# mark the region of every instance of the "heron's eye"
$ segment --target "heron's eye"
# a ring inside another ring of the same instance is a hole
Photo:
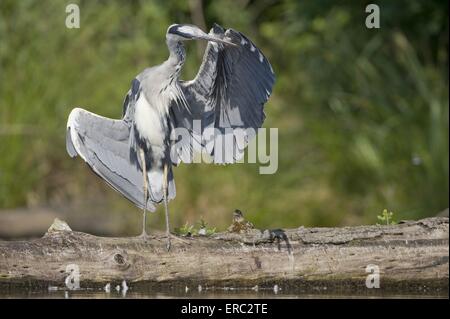
[[[172,34],[176,34],[178,29],[178,25],[173,25],[169,27],[168,32],[168,33]]]

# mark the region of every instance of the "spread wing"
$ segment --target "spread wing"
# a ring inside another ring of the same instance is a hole
[[[72,157],[79,155],[90,167],[93,171],[109,184],[114,189],[131,201],[138,207],[143,208],[143,181],[142,172],[137,165],[133,165],[130,161],[129,141],[130,131],[129,123],[124,120],[115,120],[103,117],[80,108],[76,108],[70,113],[67,126],[66,145],[68,153]],[[147,205],[148,210],[154,211],[155,207],[149,198]]]
[[[180,83],[185,97],[185,103],[176,103],[171,108],[171,118],[173,127],[179,127],[186,128],[191,134],[191,143],[184,143],[175,137],[176,144],[175,151],[178,156],[178,161],[191,162],[194,151],[204,150],[211,155],[215,163],[231,163],[240,159],[247,144],[252,135],[246,134],[244,130],[251,129],[256,130],[261,127],[265,118],[264,107],[272,91],[275,79],[273,70],[268,60],[258,48],[245,35],[232,29],[225,30],[216,24],[209,32],[216,37],[225,38],[237,46],[232,46],[209,42],[206,49],[201,67],[194,80]],[[193,124],[193,120],[201,121],[197,128]]]

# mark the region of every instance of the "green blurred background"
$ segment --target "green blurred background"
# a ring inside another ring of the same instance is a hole
[[[35,212],[47,208],[55,215],[75,222],[79,230],[93,230],[98,233],[139,234],[141,214],[135,207],[112,190],[88,169],[81,159],[71,160],[65,151],[65,127],[69,111],[77,105],[104,116],[117,118],[121,116],[123,99],[133,77],[146,67],[161,63],[168,56],[164,34],[171,23],[193,23],[208,29],[215,22],[238,30],[249,36],[271,61],[277,77],[273,94],[266,107],[267,118],[264,127],[279,127],[279,169],[275,175],[259,175],[256,164],[239,164],[231,166],[183,165],[175,169],[178,197],[170,203],[173,228],[202,219],[221,230],[229,225],[232,211],[238,207],[259,227],[332,226],[376,223],[378,214],[385,208],[393,211],[395,220],[414,219],[437,214],[449,206],[448,137],[448,1],[300,1],[295,0],[229,1],[58,1],[0,0],[0,216],[13,215],[19,207],[31,224]],[[182,78],[189,79],[195,75],[201,60],[203,46],[192,42],[188,44],[188,60]],[[365,6],[372,2],[381,8],[381,29],[367,29]],[[80,5],[81,29],[66,29],[66,6],[72,2]],[[150,216],[149,227],[162,230],[163,216],[161,206],[157,215]],[[9,219],[11,225],[22,223],[24,219]]]

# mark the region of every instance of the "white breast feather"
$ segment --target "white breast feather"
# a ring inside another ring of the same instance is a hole
[[[151,145],[160,146],[164,145],[165,132],[161,118],[160,112],[157,107],[152,107],[142,93],[136,103],[135,115],[135,119],[136,127],[140,133],[141,136]]]

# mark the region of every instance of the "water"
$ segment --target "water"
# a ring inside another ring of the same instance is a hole
[[[423,298],[448,298],[448,294],[436,294],[430,293],[414,294],[385,293],[381,290],[371,290],[364,294],[340,294],[335,292],[301,293],[279,289],[264,288],[257,291],[251,289],[239,288],[203,288],[200,292],[198,287],[189,289],[188,291],[179,289],[172,289],[160,291],[148,290],[140,288],[136,290],[131,287],[126,291],[116,289],[113,285],[109,292],[99,288],[97,289],[91,288],[75,290],[69,290],[61,288],[50,287],[50,289],[30,289],[22,288],[0,289],[0,298],[33,298],[56,299],[67,299],[88,298],[99,299],[108,298],[155,299],[187,298],[191,299],[202,298],[246,299],[244,298],[257,299],[288,298],[289,299],[309,299],[313,298],[334,299],[365,298],[410,298],[414,299]]]

